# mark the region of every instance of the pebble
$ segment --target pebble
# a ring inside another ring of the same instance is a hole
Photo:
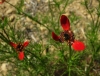
[[[6,76],[7,72],[7,63],[2,63],[1,68],[0,69],[3,75]]]

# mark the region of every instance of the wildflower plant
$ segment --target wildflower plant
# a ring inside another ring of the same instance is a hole
[[[85,49],[85,47],[84,43],[79,41],[75,40],[73,32],[70,30],[70,23],[68,18],[64,15],[62,15],[60,19],[60,22],[62,27],[64,31],[65,32],[61,32],[60,36],[57,36],[53,31],[52,34],[52,38],[57,41],[62,42],[66,41],[71,47],[72,44],[73,49],[77,51],[81,51]]]
[[[24,43],[19,43],[17,44],[12,42],[8,43],[18,52],[18,56],[19,60],[23,60],[24,58],[24,49],[27,45],[28,47],[29,41],[25,41]]]
[[[81,3],[79,3],[85,7],[86,7],[87,13],[90,17],[90,20],[87,19],[87,21],[82,21],[85,23],[88,21],[88,24],[83,24],[87,26],[85,29],[84,33],[85,39],[83,37],[83,40],[79,38],[77,38],[77,33],[73,30],[78,30],[76,26],[78,21],[77,20],[81,21],[81,19],[82,18],[78,16],[80,19],[76,19],[76,14],[72,15],[74,14],[67,15],[65,10],[66,10],[68,5],[72,3],[75,0],[48,0],[48,1],[45,6],[45,1],[43,5],[39,4],[39,1],[42,2],[41,0],[36,1],[37,4],[33,8],[34,1],[30,0],[28,4],[26,0],[21,0],[17,2],[19,3],[15,5],[11,4],[8,0],[2,0],[0,1],[0,5],[1,7],[3,3],[8,4],[14,8],[15,8],[15,10],[14,14],[16,14],[16,15],[11,21],[9,17],[10,16],[8,16],[4,14],[0,19],[0,60],[3,64],[3,62],[7,63],[8,66],[12,66],[14,68],[8,68],[7,71],[6,76],[11,76],[15,75],[20,76],[26,75],[24,76],[98,76],[99,74],[100,47],[99,31],[100,19],[100,0],[97,0],[98,4],[96,8],[90,8],[91,4],[91,1],[89,6],[89,1],[85,0],[83,1],[85,2]],[[43,8],[42,9],[41,11],[36,10],[36,11],[30,10],[34,8],[34,9],[38,8],[39,9]],[[26,6],[32,7],[30,8],[26,8]],[[70,15],[74,17],[70,19]],[[59,29],[62,27],[63,31]],[[43,7],[47,10],[44,11]],[[95,19],[94,12],[96,16],[96,18]],[[76,21],[76,24],[74,24],[74,21]],[[4,75],[6,74],[2,74],[0,71],[0,74]],[[19,25],[21,26],[19,29]],[[60,33],[60,35],[56,34]],[[40,5],[40,7],[37,6]],[[34,12],[35,11],[35,13],[31,13]],[[71,10],[70,13],[72,12]]]

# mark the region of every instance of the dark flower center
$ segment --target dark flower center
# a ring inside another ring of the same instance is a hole
[[[69,45],[73,45],[71,44],[73,43],[75,38],[74,39],[74,35],[72,31],[70,30],[66,30],[68,31],[61,32],[59,41],[62,42],[66,41],[66,43],[67,41]]]
[[[16,50],[21,52],[22,50],[23,52],[24,46],[20,43],[19,43],[16,48]]]
[[[64,36],[64,38],[66,41],[70,39],[70,36],[69,35],[65,33]]]

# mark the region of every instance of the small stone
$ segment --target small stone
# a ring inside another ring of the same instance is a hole
[[[7,64],[8,63],[3,63],[1,66],[1,70],[4,76],[5,75],[7,74],[7,66],[6,68]]]

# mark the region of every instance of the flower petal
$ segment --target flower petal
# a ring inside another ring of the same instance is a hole
[[[59,36],[57,36],[53,31],[52,33],[52,37],[54,40],[59,41]]]
[[[70,28],[70,23],[68,18],[64,15],[62,15],[60,19],[61,27],[62,25],[63,30],[69,30]]]
[[[16,46],[18,45],[12,42],[8,43],[14,48],[18,47]]]
[[[18,56],[19,60],[23,60],[24,58],[24,52],[22,51],[23,52],[19,52]]]
[[[74,41],[74,44],[73,42],[72,46],[75,51],[81,51],[85,49],[85,46],[83,42],[78,41]]]
[[[25,41],[23,44],[24,47],[28,46],[29,42],[30,41]]]
[[[2,0],[0,3],[1,4],[5,2],[5,0]]]

